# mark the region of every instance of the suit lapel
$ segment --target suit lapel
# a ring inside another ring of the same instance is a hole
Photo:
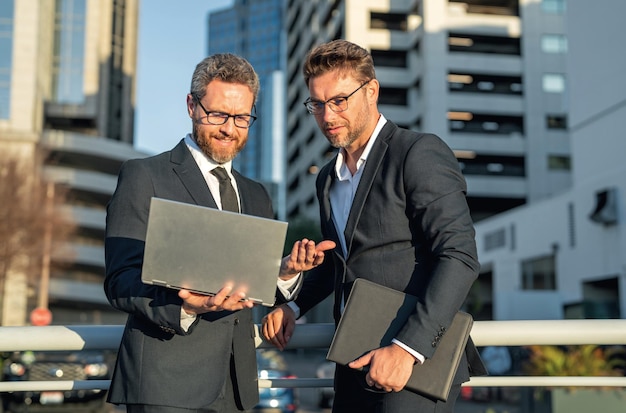
[[[208,207],[217,208],[217,204],[213,198],[209,190],[204,177],[197,164],[185,144],[183,140],[172,150],[170,160],[173,165],[173,172],[177,175],[181,182],[195,202],[199,205]]]
[[[321,217],[322,233],[325,234],[329,233],[332,239],[339,239],[339,235],[337,232],[332,216],[332,208],[330,202],[330,190],[333,182],[336,178],[335,171],[335,166],[337,158],[335,155],[334,160],[328,163],[325,168],[321,172],[321,177],[322,181],[321,192],[317,195],[321,203],[320,207],[321,211]]]
[[[359,222],[363,208],[370,191],[375,178],[379,171],[383,159],[388,147],[387,139],[391,136],[392,129],[391,125],[388,121],[379,134],[367,158],[364,168],[351,208],[344,232],[346,243],[347,255],[346,260],[350,256],[352,242],[356,228]]]

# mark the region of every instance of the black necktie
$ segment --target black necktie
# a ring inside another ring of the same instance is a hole
[[[223,167],[217,167],[210,172],[215,176],[216,176],[219,182],[219,189],[222,207],[222,210],[235,212],[239,212],[239,207],[236,193],[233,187],[229,177],[226,171]]]

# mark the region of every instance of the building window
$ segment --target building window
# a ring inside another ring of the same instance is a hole
[[[448,83],[448,88],[450,92],[464,92],[473,93],[496,94],[521,95],[523,91],[522,86],[522,80],[520,76],[504,76],[458,72],[450,72],[447,77]]]
[[[400,31],[404,32],[408,31],[408,25],[407,14],[401,13],[389,13],[371,12],[370,17],[370,29],[383,29],[393,31]]]
[[[449,3],[456,3],[464,9],[467,14],[484,14],[491,15],[514,16],[519,16],[519,6],[518,1],[500,0],[492,0],[488,1],[482,0],[449,0]]]
[[[459,164],[464,175],[493,176],[525,177],[525,161],[524,157],[489,155],[477,155],[470,159],[459,159]]]
[[[9,119],[10,115],[11,79],[13,32],[14,4],[13,0],[5,0],[0,2],[0,119]]]
[[[543,91],[550,93],[563,93],[565,90],[565,79],[564,75],[560,74],[544,74],[543,76],[542,83]]]
[[[547,13],[562,14],[565,12],[565,0],[541,0],[541,6],[542,10]]]
[[[571,160],[569,156],[565,156],[550,155],[548,158],[548,169],[554,171],[571,171]]]
[[[450,132],[497,135],[509,135],[515,133],[524,134],[523,116],[507,115],[483,114],[466,111],[449,111],[447,115],[449,122],[449,128]]]
[[[504,247],[506,243],[506,232],[504,228],[501,228],[494,231],[487,233],[484,238],[485,251],[491,251],[495,249]]]
[[[522,289],[527,290],[556,290],[556,270],[555,255],[548,255],[550,256],[545,256],[526,260],[521,262],[522,278]]]
[[[555,34],[544,34],[541,38],[541,48],[543,52],[553,54],[563,53],[567,52],[568,46],[567,42],[567,38],[563,35]]]
[[[547,115],[546,118],[546,128],[549,129],[560,129],[564,130],[567,129],[567,117],[564,115]]]
[[[408,98],[407,96],[408,90],[405,88],[381,87],[379,97],[378,103],[384,105],[388,105],[407,106],[408,102]]]
[[[376,67],[383,67],[404,68],[408,68],[407,57],[407,51],[399,50],[380,50],[372,49],[371,53],[374,63]]]
[[[53,86],[54,102],[68,104],[79,104],[84,101],[83,78],[83,70],[85,43],[86,0],[62,0],[57,2],[56,8],[53,71]]]
[[[471,53],[498,54],[521,55],[521,45],[520,38],[495,36],[487,36],[450,32],[448,38],[448,47],[450,52],[464,52]]]

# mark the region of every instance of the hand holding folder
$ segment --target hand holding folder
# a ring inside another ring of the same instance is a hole
[[[327,359],[342,365],[346,365],[370,351],[390,344],[392,340],[414,310],[417,302],[416,297],[382,286],[364,279],[357,279],[354,283],[327,355]],[[415,366],[406,388],[429,397],[446,401],[455,375],[468,340],[473,321],[468,313],[458,312],[445,334],[441,336],[440,342],[432,358],[428,359],[422,364]]]

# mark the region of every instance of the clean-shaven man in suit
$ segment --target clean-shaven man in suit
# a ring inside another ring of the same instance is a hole
[[[315,47],[304,60],[303,75],[311,95],[304,103],[331,145],[339,149],[337,155],[320,170],[316,184],[323,238],[336,241],[337,247],[326,255],[326,261],[308,274],[295,301],[280,306],[264,318],[263,335],[282,350],[291,336],[297,318],[334,292],[335,296],[334,312],[337,323],[354,279],[363,278],[419,297],[414,312],[389,346],[376,349],[354,361],[347,367],[337,365],[333,412],[383,413],[425,412],[452,412],[462,384],[472,374],[484,374],[484,369],[473,343],[468,344],[447,403],[434,400],[403,389],[415,365],[432,356],[442,335],[463,303],[479,271],[473,226],[465,196],[466,186],[457,161],[449,147],[437,136],[402,129],[386,119],[377,109],[379,87],[371,55],[362,47],[344,40],[337,40]],[[356,370],[367,366],[366,373]]]
[[[146,285],[141,282],[141,272],[150,199],[156,197],[221,209],[232,203],[231,210],[267,218],[274,218],[269,195],[261,184],[244,177],[232,168],[232,160],[246,144],[249,128],[255,119],[253,110],[259,87],[257,74],[245,59],[231,54],[218,54],[206,58],[196,66],[187,98],[187,109],[192,122],[192,131],[171,150],[150,158],[127,161],[121,169],[116,190],[108,206],[105,247],[106,268],[105,293],[112,306],[128,314],[107,401],[116,404],[125,404],[129,413],[241,412],[250,409],[258,403],[258,389],[252,305],[241,291],[234,291],[228,284],[214,296],[199,295],[186,290],[178,291],[160,286]],[[323,262],[324,250],[336,246],[331,242],[316,243],[305,239],[295,243],[290,255],[282,260],[278,283],[279,292],[287,299],[299,285],[299,274]],[[221,191],[218,179],[213,173],[220,169],[234,187],[235,195],[230,197]]]

